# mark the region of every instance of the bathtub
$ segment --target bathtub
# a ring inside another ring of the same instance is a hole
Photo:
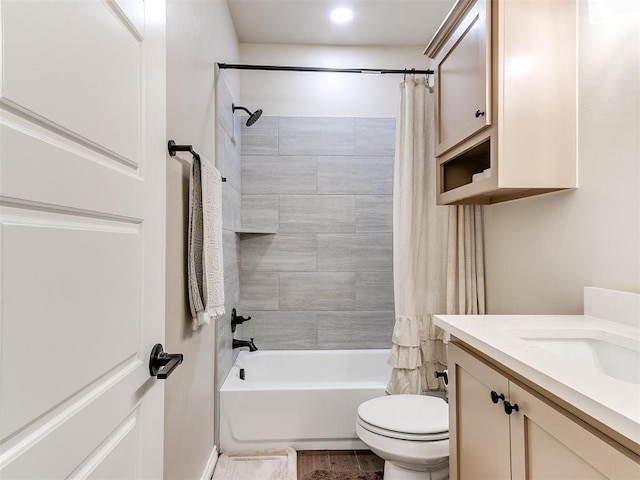
[[[357,437],[355,430],[357,408],[362,402],[385,394],[385,388],[391,373],[391,367],[385,364],[390,350],[375,350],[266,351],[241,352],[221,388],[220,395],[220,450],[224,452],[282,447],[291,447],[302,450],[325,449],[358,449],[367,448]],[[244,381],[239,377],[244,369]]]

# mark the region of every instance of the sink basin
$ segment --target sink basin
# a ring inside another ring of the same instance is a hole
[[[596,329],[548,329],[505,329],[505,331],[516,336],[527,343],[534,345],[578,364],[584,369],[594,369],[611,377],[629,383],[640,384],[640,339],[632,336],[624,336]]]

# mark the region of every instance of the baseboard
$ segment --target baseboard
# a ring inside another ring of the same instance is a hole
[[[218,447],[214,446],[201,477],[201,480],[211,480],[213,475],[218,458]]]

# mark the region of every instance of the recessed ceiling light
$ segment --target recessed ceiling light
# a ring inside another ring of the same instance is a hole
[[[334,22],[339,23],[346,23],[352,20],[353,16],[353,11],[349,8],[343,7],[332,10],[331,14],[331,18]]]

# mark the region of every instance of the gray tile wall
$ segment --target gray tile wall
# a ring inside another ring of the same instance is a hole
[[[241,223],[241,162],[240,137],[241,133],[240,116],[232,114],[233,97],[221,78],[218,82],[217,95],[217,132],[216,139],[217,147],[216,164],[222,175],[228,180],[222,184],[223,192],[222,206],[223,224],[223,244],[225,295],[225,315],[216,320],[216,410],[219,404],[218,400],[219,388],[226,377],[237,353],[232,350],[232,335],[230,327],[231,310],[239,305],[240,299],[240,237],[236,232]],[[216,427],[220,424],[216,420]]]
[[[232,350],[232,333],[230,328],[231,310],[240,303],[240,237],[236,232],[241,224],[241,145],[240,138],[241,132],[240,117],[232,112],[233,97],[224,81],[224,77],[220,76],[217,81],[216,96],[216,166],[227,180],[222,186],[223,245],[224,267],[225,315],[215,320],[215,350],[216,354],[214,403],[215,407],[214,433],[215,443],[219,445],[220,389],[238,353]]]
[[[392,240],[392,176],[395,139],[395,120],[375,118],[320,118],[262,117],[253,127],[242,126],[241,217],[243,229],[277,229],[278,234],[243,234],[240,243],[240,313],[253,319],[239,327],[237,337],[253,338],[260,349],[321,349],[390,347],[393,322]]]

